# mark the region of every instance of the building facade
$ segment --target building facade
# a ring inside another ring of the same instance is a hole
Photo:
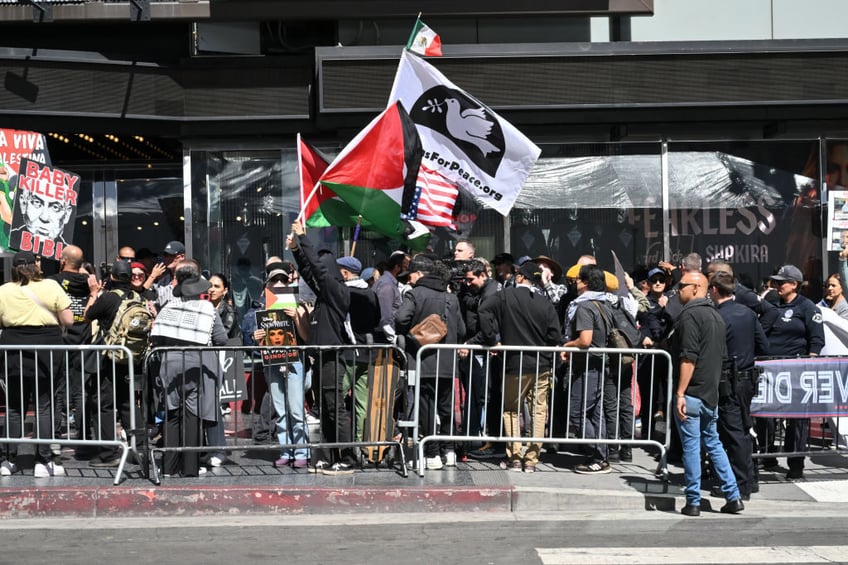
[[[848,8],[839,1],[624,0],[534,3],[533,9],[496,1],[433,2],[424,7],[406,2],[213,1],[189,2],[42,2],[37,6],[0,2],[0,63],[5,80],[0,97],[1,126],[45,133],[54,164],[82,175],[74,239],[96,263],[110,263],[121,244],[161,250],[169,239],[185,239],[188,251],[212,272],[229,274],[237,293],[259,275],[266,256],[284,253],[284,236],[300,208],[295,134],[332,156],[385,106],[401,51],[417,14],[442,35],[444,57],[430,61],[457,84],[505,116],[543,149],[541,156],[508,218],[462,197],[455,215],[459,232],[435,231],[434,251],[447,254],[457,237],[471,237],[482,257],[509,250],[514,256],[547,254],[567,266],[587,252],[611,267],[612,251],[631,272],[696,250],[706,258],[726,258],[753,287],[784,262],[804,269],[812,296],[820,295],[823,275],[835,269],[843,219],[834,206],[848,177],[842,150],[848,142],[848,84],[838,71],[848,63],[848,39],[838,25]],[[399,245],[364,232],[356,251],[365,264],[378,262]],[[349,246],[350,230],[322,229],[314,237]]]

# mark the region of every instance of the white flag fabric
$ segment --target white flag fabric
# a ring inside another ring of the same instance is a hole
[[[424,149],[422,164],[440,173],[482,205],[496,210],[503,215],[508,214],[541,150],[511,124],[478,100],[456,86],[430,64],[408,51],[403,51],[390,97],[390,103],[399,100],[415,123]]]

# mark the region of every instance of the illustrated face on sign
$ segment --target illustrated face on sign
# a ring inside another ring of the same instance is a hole
[[[280,328],[272,328],[268,330],[268,341],[270,345],[279,346],[285,345],[285,333],[284,329]]]
[[[58,199],[24,190],[20,196],[20,206],[28,231],[45,238],[56,239],[60,236],[73,211],[72,207],[66,202]]]

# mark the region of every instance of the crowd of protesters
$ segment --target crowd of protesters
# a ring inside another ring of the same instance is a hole
[[[717,493],[727,498],[726,512],[738,512],[757,487],[757,469],[751,457],[755,451],[774,452],[774,420],[751,421],[749,407],[756,379],[753,362],[757,355],[817,355],[824,345],[819,306],[847,311],[839,273],[830,277],[820,306],[802,296],[803,277],[796,267],[786,264],[772,275],[762,296],[738,282],[729,263],[712,261],[705,272],[698,254],[689,254],[678,264],[660,263],[619,278],[598,265],[595,256],[581,256],[567,270],[548,256],[514,258],[501,252],[490,261],[478,256],[471,240],[457,240],[449,257],[395,251],[383,262],[367,268],[354,256],[340,256],[310,240],[300,222],[295,222],[285,244],[295,261],[267,257],[264,280],[243,312],[224,273],[206,275],[178,241],[169,242],[160,255],[123,246],[104,281],[86,267],[79,247],[66,246],[57,276],[44,278],[37,258],[24,251],[13,256],[12,281],[0,287],[0,344],[9,345],[101,343],[126,298],[142,300],[153,318],[150,347],[238,345],[258,346],[274,343],[271,330],[258,326],[254,313],[265,308],[263,289],[275,292],[291,287],[301,290],[299,301],[282,309],[295,328],[288,346],[395,345],[405,350],[404,366],[413,368],[420,345],[413,336],[416,325],[435,313],[445,324],[440,343],[457,345],[451,352],[425,351],[418,368],[420,434],[437,438],[426,443],[424,467],[432,471],[469,458],[498,458],[503,469],[533,473],[543,454],[543,436],[602,440],[586,446],[585,460],[573,470],[583,474],[609,473],[611,463],[632,461],[632,447],[618,440],[654,438],[666,423],[674,422],[669,460],[682,460],[686,476],[687,514],[698,514],[702,444],[721,482]],[[231,408],[217,399],[222,377],[217,353],[199,351],[162,354],[150,372],[157,403],[156,414],[142,414],[129,388],[127,366],[73,354],[65,358],[26,352],[6,365],[6,375],[26,375],[7,383],[8,435],[18,438],[29,401],[37,407],[37,438],[56,437],[56,421],[76,414],[76,436],[115,440],[117,418],[126,432],[134,418],[137,426],[163,427],[164,447],[209,447],[208,452],[166,450],[161,472],[194,477],[225,462],[224,418]],[[352,473],[363,460],[359,449],[368,405],[369,362],[354,349],[335,356],[313,355],[305,348],[279,364],[254,369],[267,390],[275,437],[282,448],[273,465],[333,475]],[[628,320],[639,333],[633,347],[670,351],[673,371],[648,354],[635,363],[619,365],[593,349],[607,347],[609,331],[622,320]],[[61,460],[49,445],[37,446],[35,477],[63,475]],[[786,440],[790,450],[805,451],[810,421],[790,420]],[[439,435],[533,437],[529,442],[438,442]],[[91,467],[118,467],[121,451],[112,444],[91,455]],[[4,446],[0,475],[18,472],[15,443]],[[49,375],[60,374],[67,361],[70,391],[51,390]],[[527,351],[491,356],[477,346],[524,346]],[[802,478],[804,457],[790,457],[788,479]],[[559,355],[536,354],[533,348],[569,347]],[[321,438],[309,438],[309,422],[320,422]],[[308,445],[319,441],[343,446],[311,451]],[[254,385],[252,399],[242,407],[254,411],[260,402]],[[670,378],[673,398],[666,398]],[[748,431],[757,427],[757,442]]]

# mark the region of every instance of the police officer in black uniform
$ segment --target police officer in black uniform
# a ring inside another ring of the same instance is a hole
[[[743,500],[749,500],[751,492],[758,492],[755,469],[752,458],[753,444],[749,431],[752,426],[750,407],[758,377],[754,367],[755,355],[765,355],[768,351],[768,341],[754,311],[734,300],[734,280],[732,274],[718,270],[710,276],[709,295],[725,323],[728,358],[729,363],[725,366],[719,388],[718,430],[721,441],[726,451]],[[725,497],[719,486],[712,491],[713,496]]]

